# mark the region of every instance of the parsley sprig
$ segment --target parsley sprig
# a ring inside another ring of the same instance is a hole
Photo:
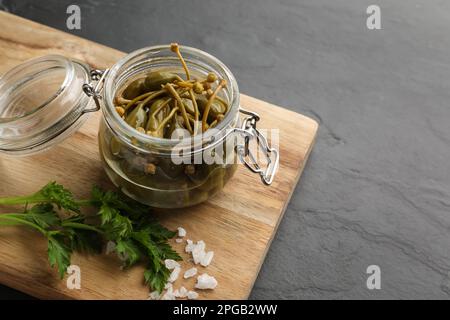
[[[80,200],[75,200],[72,193],[67,189],[55,182],[51,182],[36,193],[28,196],[5,198],[0,198],[0,205],[25,205],[23,212],[17,213],[6,213],[0,214],[0,226],[23,225],[38,231],[48,240],[48,259],[51,266],[56,267],[61,278],[63,278],[70,263],[72,252],[95,253],[100,253],[105,241],[112,241],[116,243],[115,250],[118,255],[123,258],[125,267],[130,267],[138,263],[145,263],[144,281],[154,290],[161,292],[164,287],[171,272],[164,265],[164,259],[182,260],[168,243],[168,239],[173,238],[176,233],[169,230],[150,218],[149,213],[149,208],[130,199],[119,193],[111,191],[105,191],[97,187],[93,187],[90,199]],[[82,208],[92,207],[96,209],[96,216],[85,216],[82,212]]]

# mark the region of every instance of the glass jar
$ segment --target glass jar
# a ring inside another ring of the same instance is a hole
[[[9,71],[0,81],[0,152],[16,155],[24,155],[41,151],[68,136],[78,128],[86,118],[87,113],[101,109],[103,114],[99,129],[99,152],[107,174],[113,183],[129,196],[147,205],[162,208],[177,208],[195,205],[206,200],[221,190],[234,174],[240,161],[252,171],[259,174],[264,183],[271,184],[278,166],[278,151],[269,147],[266,139],[256,128],[258,115],[240,108],[238,85],[230,70],[216,58],[200,50],[182,46],[181,51],[193,77],[204,77],[211,71],[226,82],[221,98],[228,102],[229,108],[223,120],[214,128],[193,137],[176,137],[169,139],[153,137],[140,132],[127,124],[116,111],[113,101],[117,92],[127,84],[151,71],[167,71],[183,75],[183,70],[178,59],[170,50],[169,45],[141,49],[127,55],[107,70],[90,70],[84,63],[59,56],[48,56],[29,61]],[[253,143],[261,150],[266,163],[262,167],[249,146]],[[37,99],[44,86],[47,93]],[[244,118],[240,121],[239,113],[245,114]]]

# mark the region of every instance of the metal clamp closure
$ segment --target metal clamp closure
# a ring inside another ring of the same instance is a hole
[[[277,170],[279,166],[279,153],[277,149],[269,147],[267,139],[257,128],[257,123],[260,119],[259,114],[240,108],[239,111],[243,114],[247,116],[243,121],[243,123],[239,132],[244,135],[244,144],[238,144],[236,148],[238,156],[243,164],[251,171],[260,175],[262,182],[269,186],[272,183]],[[256,143],[260,150],[266,158],[267,164],[264,169],[258,162],[257,159],[250,149],[250,144],[253,139]]]
[[[83,84],[82,88],[84,92],[88,97],[92,97],[94,101],[96,106],[92,108],[86,109],[82,111],[82,114],[93,112],[100,110],[101,91],[102,91],[105,78],[108,73],[109,69],[103,70],[94,69],[90,71],[90,78],[93,82]]]

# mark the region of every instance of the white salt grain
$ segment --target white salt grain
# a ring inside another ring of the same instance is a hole
[[[175,290],[173,294],[174,294],[175,297],[180,298],[185,298],[187,294],[187,292],[188,292],[186,288],[182,286],[180,289]]]
[[[168,282],[168,284],[167,282],[164,288],[165,290],[169,290],[168,289],[173,287],[172,283]]]
[[[197,278],[197,282],[195,286],[195,288],[200,289],[212,289],[216,288],[217,284],[218,284],[216,279],[214,277],[210,276],[206,273],[204,273]]]
[[[180,227],[178,227],[178,236],[182,238],[186,236],[186,230],[184,228]]]
[[[201,240],[197,242],[196,247],[199,247],[198,251],[199,250],[200,250],[204,251],[206,247],[206,245],[204,241],[202,240]]]
[[[185,252],[187,253],[191,253],[192,251],[196,246],[193,242],[192,240],[188,239],[187,242],[187,244],[185,248]]]
[[[172,282],[174,282],[178,279],[181,269],[180,267],[175,267],[172,272],[170,276],[169,277],[168,282],[174,283]]]
[[[186,296],[188,292],[188,291],[183,285],[179,290],[179,297],[182,298],[186,297]]]
[[[194,268],[189,269],[184,273],[184,277],[185,279],[195,276],[197,273],[197,268],[193,267]]]
[[[202,241],[198,241],[192,251],[192,255],[195,264],[199,264],[201,262],[205,255],[205,243]]]
[[[193,291],[189,291],[187,294],[187,298],[190,300],[194,300],[198,298],[198,296],[199,296],[197,292]]]
[[[115,251],[116,247],[116,243],[113,241],[108,241],[106,247],[106,255],[108,255]]]
[[[158,291],[154,291],[150,293],[149,296],[148,300],[158,300],[161,296],[161,295]]]
[[[195,264],[199,264],[201,262],[205,255],[205,252],[203,251],[198,250],[194,249],[192,252],[192,254],[193,260]]]
[[[210,251],[206,253],[202,259],[201,258],[200,264],[205,267],[209,266],[213,258],[214,254],[214,252],[212,251]]]
[[[165,262],[165,265],[167,269],[171,270],[177,267],[180,267],[180,264],[174,260],[171,259],[167,259],[163,262]]]
[[[175,239],[176,243],[182,243],[183,241],[184,240],[180,238],[176,238],[178,239]]]
[[[172,286],[167,289],[167,290],[161,298],[161,300],[175,300],[176,298],[174,294]]]

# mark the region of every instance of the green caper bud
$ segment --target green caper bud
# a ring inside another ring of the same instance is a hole
[[[216,81],[218,79],[216,74],[215,74],[211,72],[209,73],[208,74],[206,80],[211,83]]]
[[[134,81],[130,83],[124,91],[122,95],[123,98],[131,100],[137,97],[143,93],[145,89],[144,88],[144,79],[142,78],[140,79],[134,80]]]
[[[217,77],[215,73],[210,72],[206,78],[206,81],[211,82],[213,82],[217,80]]]
[[[195,112],[195,108],[194,108],[192,100],[191,100],[187,98],[182,98],[183,105],[184,105],[187,112],[191,114],[194,114]]]
[[[143,104],[140,104],[134,108],[126,117],[125,120],[128,124],[134,128],[141,127],[145,126],[147,115]]]
[[[227,110],[227,106],[222,101],[217,98],[212,102],[210,108],[208,117],[211,121],[212,120],[216,119],[219,115],[224,114]],[[197,96],[196,100],[200,111],[203,112],[205,108],[208,101],[206,97],[202,95],[203,96]]]
[[[200,94],[204,91],[204,89],[203,85],[199,82],[195,82],[193,86],[193,89],[195,93]]]
[[[175,74],[168,72],[163,72],[153,71],[155,72],[150,72],[146,77],[144,82],[144,86],[145,90],[152,91],[158,90],[161,89],[161,86],[174,81],[178,79],[179,81],[179,77]]]

